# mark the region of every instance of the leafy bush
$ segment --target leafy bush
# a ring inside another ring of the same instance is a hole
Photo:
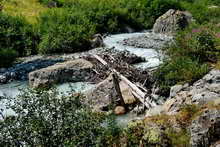
[[[191,2],[181,1],[181,3],[182,7],[192,13],[193,16],[197,23],[202,24],[208,23],[212,21],[217,22],[219,22],[220,18],[220,8],[208,8],[211,6],[217,4],[213,1],[211,0],[195,0]]]
[[[169,96],[169,91],[170,87],[178,83],[182,84],[186,82],[192,83],[200,78],[209,71],[209,63],[216,64],[220,59],[220,41],[219,28],[214,25],[209,24],[207,25],[192,25],[187,29],[178,33],[175,37],[174,42],[163,49],[168,56],[169,56],[169,60],[165,61],[161,66],[155,73],[155,77],[162,92],[165,96]]]
[[[140,1],[134,0],[114,0],[110,1],[102,0],[73,0],[63,1],[59,0],[59,3],[63,3],[61,8],[54,8],[42,14],[39,19],[40,24],[41,40],[39,47],[40,53],[52,53],[73,52],[85,50],[90,48],[89,38],[96,33],[112,33],[121,32],[125,31],[126,26],[130,26],[136,29],[151,28],[156,18],[171,8],[180,8],[180,4],[172,0],[167,1],[159,0],[155,0],[152,2],[149,0],[144,0]]]
[[[176,9],[181,9],[180,3],[175,0],[146,0],[113,0],[109,1],[103,0],[65,0],[67,1],[59,0],[53,1],[57,3],[64,8],[71,8],[70,13],[79,12],[83,13],[87,19],[89,19],[96,27],[96,31],[100,33],[107,33],[105,32],[113,33],[125,31],[125,26],[129,26],[135,29],[148,29],[152,27],[156,19],[161,15],[171,8]],[[51,0],[43,0],[47,3]]]
[[[11,49],[0,49],[0,68],[3,67],[7,67],[11,65],[15,60],[17,56],[18,55],[16,51]]]
[[[155,78],[160,88],[161,92],[163,96],[169,96],[169,91],[171,87],[172,86],[179,83],[180,84],[182,84],[186,82],[190,83],[194,82],[199,79],[205,74],[208,72],[208,65],[204,64],[200,64],[200,63],[191,59],[187,57],[178,57],[176,58],[172,58],[172,59],[167,61],[160,66],[155,74]]]
[[[90,48],[90,44],[89,40],[94,32],[94,28],[93,26],[88,19],[84,17],[82,13],[76,12],[78,13],[72,13],[67,9],[52,9],[41,15],[40,20],[40,25],[41,41],[39,45],[39,52],[42,53],[58,53],[67,52],[65,53],[71,52],[82,51]]]
[[[24,19],[20,17],[16,17],[10,16],[0,12],[0,37],[1,35],[0,42],[0,48],[3,49],[5,48],[10,49],[17,51],[19,56],[23,56],[32,54],[37,52],[36,51],[37,37],[33,32],[33,30],[32,26],[27,23]]]
[[[219,49],[220,42],[218,34],[218,30],[217,30],[209,24],[207,27],[207,25],[201,26],[202,25],[197,26],[193,26],[186,30],[185,31],[179,32],[175,38],[175,43],[173,44],[169,47],[165,48],[165,52],[172,58],[173,57],[177,57],[186,56],[192,59],[193,60],[198,60],[198,61],[203,63],[208,61],[212,62],[216,62],[218,59],[219,54],[220,56],[220,47]]]
[[[113,131],[117,134],[107,134],[104,132],[109,132],[108,129],[109,127],[103,127],[102,122],[107,118],[100,114],[94,113],[85,105],[81,101],[83,100],[81,95],[67,96],[62,95],[55,90],[57,89],[53,89],[49,91],[45,91],[25,90],[22,95],[20,95],[15,99],[7,98],[9,102],[11,100],[16,102],[8,104],[8,108],[10,108],[17,114],[14,116],[4,116],[0,111],[0,116],[3,116],[3,121],[0,121],[0,146],[49,146],[72,146],[76,147],[89,146],[102,146],[102,141],[106,136],[104,135],[112,135],[117,136],[119,132],[117,131]],[[107,126],[109,121],[104,121],[107,122]],[[116,128],[114,127],[109,129]]]

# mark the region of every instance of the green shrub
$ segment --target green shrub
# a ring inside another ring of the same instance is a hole
[[[154,76],[160,88],[161,92],[163,96],[169,96],[169,91],[171,87],[172,86],[176,84],[182,84],[187,82],[190,83],[194,82],[199,79],[205,74],[208,72],[208,65],[206,64],[200,64],[199,62],[195,61],[194,61],[188,57],[176,57],[178,58],[173,58],[167,61],[160,66],[156,72]]]
[[[220,44],[219,35],[217,30],[209,24],[210,25],[198,26],[193,26],[186,30],[178,33],[175,38],[175,43],[165,49],[165,51],[171,58],[174,57],[174,58],[178,56],[180,57],[182,56],[186,56],[192,59],[193,60],[197,60],[202,63],[207,61],[211,62],[215,62],[217,61],[220,54],[220,48],[218,47]]]
[[[109,1],[103,0],[74,0],[62,1],[60,0],[58,1],[63,4],[61,8],[54,8],[42,14],[39,19],[40,25],[41,41],[39,45],[39,49],[40,53],[54,53],[71,52],[82,51],[90,48],[89,38],[96,33],[114,33],[121,32],[125,31],[125,27],[129,26],[136,29],[140,29],[152,27],[154,22],[156,18],[171,8],[180,8],[179,3],[174,0],[165,1],[161,0],[155,0],[152,2],[149,0],[144,0],[140,1],[134,0],[113,0]]]
[[[72,13],[67,9],[52,9],[41,15],[40,20],[40,25],[41,41],[39,45],[39,52],[42,53],[60,53],[64,52],[67,53],[81,51],[90,49],[90,41],[89,41],[91,37],[94,33],[94,27],[92,23],[85,17],[84,17],[82,13],[76,12],[78,13]]]
[[[96,27],[96,32],[101,33],[107,33],[105,32],[114,33],[121,32],[125,31],[125,26],[129,26],[133,28],[138,30],[145,29],[150,29],[153,25],[156,19],[161,15],[171,8],[176,9],[181,9],[180,3],[175,0],[146,0],[100,0],[65,0],[67,1],[61,0],[56,0],[56,2],[63,6],[61,8],[71,8],[69,12],[72,13],[76,12],[80,12],[84,14],[86,18],[90,20]],[[43,0],[47,2],[49,0]]]
[[[220,8],[209,8],[209,6],[214,5],[215,5],[215,2],[211,0],[195,0],[192,2],[181,1],[181,3],[182,7],[192,13],[193,16],[197,23],[202,24],[208,23],[212,21],[217,22],[219,22],[220,18]]]
[[[3,146],[60,146],[88,147],[86,146],[102,146],[102,140],[109,135],[117,136],[119,132],[112,128],[107,127],[105,128],[102,123],[106,119],[114,119],[112,118],[107,118],[103,115],[97,113],[93,113],[88,106],[84,105],[82,102],[83,99],[81,95],[67,96],[61,95],[56,89],[52,89],[49,91],[44,91],[26,90],[21,93],[16,99],[12,98],[7,98],[8,101],[14,100],[13,105],[12,103],[7,105],[9,109],[10,107],[16,114],[16,116],[7,116],[3,115],[0,110],[0,117],[3,116],[4,120],[0,120],[0,145]],[[108,120],[106,126],[110,125]],[[103,133],[105,132],[110,132],[110,134]],[[113,134],[111,133],[113,129]]]
[[[15,60],[18,55],[18,54],[15,50],[9,49],[0,49],[0,68],[3,67],[7,67],[11,65]]]
[[[194,82],[200,78],[209,71],[209,67],[207,63],[217,63],[220,58],[220,38],[219,29],[214,25],[209,24],[207,25],[192,25],[187,29],[178,33],[175,37],[174,42],[163,49],[170,59],[164,62],[161,66],[155,73],[155,78],[164,96],[169,96],[170,87],[176,84],[181,84],[186,82],[190,83]]]
[[[0,42],[0,48],[2,49],[6,48],[8,49],[12,49],[18,52],[19,56],[29,55],[35,53],[36,53],[37,36],[34,34],[32,26],[27,23],[24,19],[20,17],[16,17],[10,16],[0,12],[0,37],[1,35]]]

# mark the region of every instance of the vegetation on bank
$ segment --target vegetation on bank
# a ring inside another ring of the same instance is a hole
[[[168,57],[155,73],[155,78],[157,81],[157,83],[160,88],[162,95],[168,97],[170,91],[170,87],[176,84],[192,83],[201,78],[211,69],[209,68],[217,67],[219,63],[220,59],[220,35],[219,37],[220,29],[217,24],[208,23],[208,24],[201,25],[195,24],[191,26],[185,30],[181,31],[177,34],[176,34],[174,42],[163,49],[168,56]]]
[[[23,0],[18,2],[17,0],[1,0],[0,3],[2,11],[0,13],[0,27],[2,35],[0,45],[0,49],[16,51],[18,56],[23,56],[40,53],[42,54],[61,53],[67,53],[87,50],[91,48],[91,43],[90,41],[93,35],[97,33],[114,33],[126,31],[126,27],[130,27],[136,30],[151,29],[156,19],[161,15],[171,8],[174,9],[189,10],[193,15],[198,24],[203,24],[209,22],[215,23],[219,22],[219,18],[220,8],[207,8],[212,5],[219,5],[218,0],[214,1],[206,0],[159,0],[38,0]],[[3,59],[7,58],[9,64],[4,64],[4,66],[9,66],[14,60],[15,55],[13,52],[11,56],[6,55]]]
[[[8,99],[7,108],[13,110],[16,114],[16,116],[8,116],[0,111],[0,146],[46,146],[49,144],[52,146],[69,146],[80,147],[84,146],[99,147],[118,147],[125,146],[129,147],[148,146],[159,146],[182,147],[189,146],[190,135],[187,129],[195,118],[201,115],[206,109],[220,109],[219,102],[215,103],[214,101],[204,105],[186,105],[182,106],[177,114],[173,115],[169,115],[163,114],[149,117],[143,120],[132,121],[127,127],[123,129],[118,127],[116,123],[114,115],[104,115],[106,114],[92,112],[88,106],[82,103],[84,97],[79,94],[68,96],[63,95],[55,89],[52,89],[48,91],[40,90],[32,90],[30,89],[25,91],[15,99],[6,97],[0,99]]]
[[[108,146],[108,143],[112,141],[112,142],[118,137],[120,130],[116,124],[113,116],[107,116],[103,114],[99,113],[93,113],[89,107],[82,103],[83,99],[83,96],[79,94],[68,96],[63,95],[56,90],[57,89],[52,89],[48,91],[43,90],[39,91],[29,89],[22,92],[16,99],[12,98],[0,98],[8,100],[7,108],[13,110],[16,115],[14,116],[8,116],[0,111],[0,146],[71,146],[77,147],[96,146]]]
[[[220,68],[220,8],[208,8],[208,6],[214,5],[219,5],[219,0],[166,0],[78,0],[52,0],[57,3],[51,5],[52,1],[46,0],[35,1],[43,10],[36,13],[33,17],[19,16],[9,11],[9,6],[16,7],[20,4],[14,4],[12,0],[7,2],[3,0],[3,10],[0,14],[0,32],[1,36],[0,43],[0,67],[8,66],[19,56],[24,56],[41,53],[45,54],[82,51],[90,48],[90,39],[96,33],[112,33],[123,32],[126,26],[128,26],[138,30],[151,28],[156,18],[171,8],[176,8],[190,11],[195,18],[196,22],[186,29],[176,34],[174,43],[165,48],[164,51],[169,57],[159,68],[156,73],[155,77],[163,95],[168,96],[170,87],[176,84],[191,83],[199,79],[213,67]],[[16,101],[8,106],[16,112],[17,116],[4,116],[0,111],[0,117],[4,118],[0,123],[0,145],[17,146],[21,145],[40,146],[45,146],[49,144],[56,146],[58,144],[68,146],[114,146],[127,144],[129,146],[143,146],[156,145],[159,143],[166,143],[170,146],[177,146],[181,144],[184,146],[189,146],[189,135],[186,128],[195,117],[203,111],[199,106],[192,105],[183,107],[177,115],[173,116],[162,115],[153,117],[147,120],[135,122],[122,131],[116,124],[114,118],[106,116],[102,114],[92,112],[88,106],[85,105],[80,101],[84,98],[80,95],[62,96],[55,90],[47,91],[40,91],[30,90],[25,92],[16,99]],[[165,128],[164,132],[159,132],[159,128],[152,127],[152,123]],[[178,132],[172,128],[177,121],[181,128]],[[24,11],[22,8],[18,11]],[[27,13],[21,13],[23,15]]]
[[[149,117],[148,117],[143,120],[139,120],[129,123],[128,127],[124,130],[120,137],[120,143],[125,144],[129,147],[137,147],[141,146],[145,147],[152,146],[158,146],[181,147],[189,147],[190,145],[190,140],[191,136],[190,135],[189,128],[192,123],[193,119],[194,120],[206,111],[209,110],[215,110],[215,109],[219,110],[220,108],[219,101],[217,102],[213,101],[203,105],[194,105],[196,104],[190,105],[183,105],[180,109],[178,113],[172,115],[162,114]]]
[[[182,8],[192,13],[193,17],[196,20],[189,27],[184,30],[178,32],[174,37],[174,42],[166,46],[163,50],[168,56],[168,57],[155,73],[155,79],[157,84],[160,88],[160,94],[163,96],[168,97],[170,92],[170,88],[176,84],[182,84],[187,83],[191,84],[196,81],[203,77],[211,68],[219,68],[220,56],[220,1],[216,0],[215,1],[205,0],[191,0],[187,1],[180,1]]]
[[[7,45],[4,45],[4,49],[12,49],[18,52],[22,51],[20,49],[24,50],[22,52],[28,54],[18,54],[19,56],[23,56],[31,54],[43,53],[43,54],[76,52],[90,49],[91,47],[90,41],[93,35],[97,33],[109,33],[126,32],[126,27],[130,27],[136,30],[147,29],[151,28],[157,18],[171,8],[177,9],[181,9],[180,3],[175,0],[133,0],[58,0],[38,0],[40,1],[32,0],[33,4],[28,0],[22,0],[22,2],[14,0],[4,1],[6,0],[1,0],[0,2],[2,10],[0,17],[0,27],[4,29],[6,27],[12,30],[3,33],[6,37],[2,37],[2,41],[0,45],[5,42],[9,42]],[[4,18],[8,17],[7,24],[4,23]],[[13,44],[17,41],[16,47],[11,45],[9,41]],[[29,47],[23,46],[22,42]],[[17,22],[22,23],[18,25]],[[18,47],[20,51],[17,51]],[[23,35],[20,37],[16,36]],[[20,29],[22,33],[21,35]]]

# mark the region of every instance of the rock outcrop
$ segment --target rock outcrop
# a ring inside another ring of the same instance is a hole
[[[182,85],[184,86],[178,85],[177,85],[171,88],[170,98],[168,99],[164,105],[164,108],[167,113],[172,114],[173,114],[179,111],[180,107],[184,104],[197,104],[202,105],[207,103],[211,101],[214,101],[220,98],[220,70],[216,70],[214,69],[211,71],[201,79],[196,82],[191,86],[187,85],[189,84]]]
[[[151,32],[147,32],[143,35],[137,36],[131,38],[125,39],[121,42],[120,42],[122,45],[131,46],[138,48],[156,49],[160,49],[169,42],[172,41],[172,36],[165,35],[152,33]]]
[[[52,58],[39,59],[35,59],[30,61],[26,61],[18,64],[16,64],[11,67],[6,69],[7,68],[0,68],[0,84],[4,84],[15,80],[22,81],[24,81],[28,79],[28,74],[33,71],[38,70],[42,68],[46,68],[46,67],[54,65],[54,64],[64,62],[64,60],[59,58],[55,58],[55,56],[52,60]]]
[[[192,15],[188,12],[176,10],[170,9],[163,15],[159,17],[156,21],[156,22],[153,27],[153,32],[158,33],[165,33],[170,34],[174,33],[179,30],[183,29],[193,20]]]
[[[87,103],[91,106],[94,111],[109,111],[110,109],[118,104],[120,104],[120,100],[115,89],[112,75],[111,73],[108,78],[98,84],[92,89],[86,92],[85,94]],[[121,82],[119,83],[122,95],[123,98],[126,105],[134,104],[136,101],[135,97],[132,95],[131,90],[124,82]]]
[[[191,140],[190,142],[192,147],[208,147],[211,145],[216,146],[216,142],[220,140],[220,110],[215,109],[211,110],[209,110],[207,109],[206,111],[192,122],[192,124],[190,128],[191,136]]]
[[[92,76],[91,71],[93,67],[93,64],[86,60],[82,59],[75,59],[77,60],[68,61],[61,63],[59,63],[49,67],[34,71],[30,73],[29,74],[29,85],[34,88],[48,87],[54,84],[68,82],[77,82],[86,81]]]
[[[111,75],[103,81],[98,84],[92,89],[88,91],[85,93],[86,97],[86,103],[87,103],[91,106],[94,111],[108,111],[109,109],[110,104],[113,104],[114,98],[116,98],[116,92],[114,88],[113,82],[112,75]]]

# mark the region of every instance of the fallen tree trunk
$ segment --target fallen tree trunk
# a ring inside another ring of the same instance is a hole
[[[143,91],[138,88],[138,86],[137,86],[130,81],[124,76],[122,75],[114,69],[110,68],[110,65],[109,67],[107,62],[97,55],[93,55],[95,58],[105,66],[108,66],[113,73],[116,75],[129,86],[132,90],[133,95],[137,98],[138,98],[140,102],[144,104],[147,108],[150,108],[156,106],[156,103],[154,101],[150,101],[150,98],[148,97],[146,97],[146,93],[143,92]]]

